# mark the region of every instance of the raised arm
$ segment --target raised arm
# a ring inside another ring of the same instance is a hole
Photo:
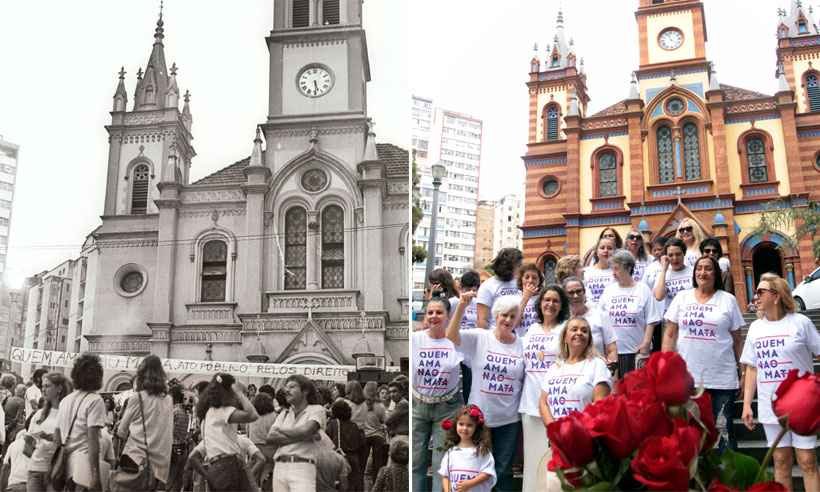
[[[666,276],[669,263],[668,259],[665,255],[661,257],[661,263],[658,274],[655,284],[653,293],[657,301],[662,301],[666,298],[667,292],[665,281]]]
[[[460,328],[460,324],[465,310],[475,296],[475,292],[469,291],[460,293],[459,301],[448,325],[446,334],[447,338],[453,342],[457,346],[461,346]]]
[[[258,413],[245,394],[242,387],[234,383],[232,388],[240,403],[241,403],[242,409],[238,409],[231,414],[228,420],[229,423],[248,423],[256,421],[259,417]]]

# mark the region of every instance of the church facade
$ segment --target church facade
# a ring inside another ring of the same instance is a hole
[[[582,255],[593,247],[604,227],[614,227],[624,236],[629,229],[670,237],[684,218],[694,219],[706,233],[718,238],[728,256],[739,302],[745,306],[761,273],[777,271],[792,284],[812,272],[815,263],[810,239],[793,246],[787,239],[789,230],[754,233],[762,212],[766,206],[804,207],[817,198],[820,180],[820,36],[811,9],[797,0],[792,0],[789,9],[779,11],[776,33],[778,91],[772,95],[719,83],[715,69],[706,54],[707,37],[704,2],[692,0],[640,0],[636,15],[641,58],[626,98],[594,114],[587,113],[588,94],[583,65],[565,35],[563,19],[559,12],[556,34],[545,58],[532,58],[527,86],[529,97],[529,134],[524,164],[526,168],[526,210],[523,228],[525,261],[534,261],[548,273],[560,256],[571,253]]]
[[[105,354],[156,355],[179,359],[226,361],[266,360],[270,362],[345,365],[354,365],[353,354],[385,355],[387,365],[399,365],[407,356],[409,242],[409,161],[407,151],[391,144],[377,143],[367,111],[367,84],[370,74],[366,37],[362,24],[362,0],[274,0],[273,28],[267,39],[270,67],[268,116],[249,137],[249,157],[194,182],[189,178],[195,155],[190,97],[178,89],[176,66],[167,67],[163,42],[166,27],[160,14],[146,70],[139,69],[130,101],[123,71],[113,98],[109,136],[109,157],[102,224],[87,237],[78,265],[67,340],[79,340],[76,349]],[[104,390],[113,391],[125,385],[132,375],[107,372]],[[186,385],[204,376],[179,377]]]

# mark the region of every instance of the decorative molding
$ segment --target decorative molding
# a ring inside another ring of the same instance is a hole
[[[597,199],[592,203],[593,207],[593,210],[601,211],[610,210],[617,210],[623,208],[624,197],[620,197],[618,198],[600,200],[602,199]]]
[[[771,111],[776,110],[776,103],[772,100],[765,100],[767,101],[745,102],[738,102],[727,105],[725,110],[727,114],[732,114],[763,111]]]
[[[628,135],[628,130],[625,129],[623,130],[603,131],[605,132],[598,131],[590,134],[581,135],[580,140],[587,140],[604,138],[608,138],[618,136],[624,136]],[[623,123],[626,125],[626,122]]]
[[[615,225],[630,224],[630,217],[626,214],[622,214],[620,215],[590,216],[582,217],[579,220],[576,218],[566,220],[568,226],[576,225],[582,227],[609,225]]]
[[[385,339],[392,339],[407,340],[409,337],[409,332],[408,328],[405,324],[404,326],[395,326],[387,327],[385,334]]]
[[[395,200],[386,201],[388,200],[382,202],[383,209],[388,210],[395,210],[408,209],[409,205],[407,200]]]
[[[644,205],[633,208],[629,211],[631,216],[640,216],[660,214],[662,213],[667,214],[672,212],[675,208],[675,204],[655,204],[651,205]]]
[[[96,241],[96,246],[101,249],[126,248],[157,247],[159,241],[155,239],[124,239],[122,240],[100,240]]]
[[[543,158],[525,157],[523,158],[526,168],[543,167],[554,165],[567,165],[567,159],[565,155],[560,157],[551,157]]]
[[[328,46],[337,45],[345,45],[345,38],[331,38],[329,39],[316,40],[308,41],[299,41],[289,42],[283,43],[283,48],[288,49],[310,47]]]
[[[182,192],[182,199],[183,203],[200,203],[207,202],[211,203],[216,202],[245,202],[245,197],[241,190],[235,189],[224,189],[220,190],[214,190],[186,191]]]
[[[522,237],[525,239],[529,238],[548,237],[562,236],[566,235],[566,228],[562,226],[557,226],[553,227],[546,227],[534,229],[522,229]]]
[[[227,216],[242,216],[246,215],[246,209],[243,207],[240,208],[226,209],[198,209],[181,211],[180,216],[185,218],[204,217],[210,217],[216,210],[220,217]]]
[[[213,328],[188,328],[176,327],[170,331],[171,338],[171,342],[198,343],[206,344],[213,343],[242,344],[242,341],[239,329]]]
[[[581,130],[593,130],[605,128],[619,128],[627,125],[628,123],[626,118],[620,117],[611,118],[586,120],[581,124]]]
[[[708,193],[709,189],[709,185],[704,185],[690,186],[682,185],[675,188],[668,188],[652,190],[651,194],[653,198],[662,198],[686,195]]]
[[[101,353],[122,354],[132,355],[141,354],[147,354],[151,353],[151,342],[145,339],[139,340],[109,340],[101,339],[99,340],[89,341],[89,352]]]
[[[810,129],[808,130],[799,130],[798,133],[798,138],[805,138],[820,137],[820,129]]]
[[[186,304],[187,312],[187,322],[194,324],[204,324],[227,323],[232,324],[236,322],[234,314],[235,314],[236,303],[197,303],[193,304]]]
[[[351,332],[372,331],[385,331],[385,318],[381,316],[357,316],[322,318],[292,318],[270,317],[264,314],[251,317],[240,315],[242,322],[242,329],[244,333],[268,332],[297,332],[303,329],[309,320],[319,328],[325,331],[347,331]]]
[[[672,76],[672,69],[660,69],[658,70],[652,70],[640,73],[637,73],[637,81],[670,77]],[[673,73],[677,76],[689,74],[702,73],[706,71],[704,67],[698,66],[699,67],[683,68],[675,68]]]
[[[124,120],[124,124],[129,125],[145,125],[158,124],[163,122],[163,111],[152,111],[148,112],[130,112],[125,114]]]
[[[762,114],[751,114],[726,118],[724,122],[728,125],[742,123],[748,123],[765,120],[780,119],[780,113],[764,113]]]
[[[310,128],[274,130],[267,132],[268,138],[299,137],[309,137],[313,131],[318,131],[318,136],[327,135],[339,135],[361,133],[365,132],[367,128],[366,125],[357,125],[355,126],[338,127],[328,128]]]
[[[409,193],[409,184],[406,182],[389,182],[387,185],[389,195],[390,194],[405,194]]]
[[[326,312],[341,312],[358,311],[359,290],[326,290],[324,291],[290,291],[270,292],[266,293],[269,313],[285,313]]]

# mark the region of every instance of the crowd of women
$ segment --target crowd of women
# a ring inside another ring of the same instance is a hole
[[[245,387],[230,374],[221,373],[196,385],[190,397],[176,380],[169,381],[159,358],[152,355],[142,359],[133,382],[133,389],[111,398],[100,394],[104,371],[98,356],[86,353],[77,358],[68,379],[62,372],[35,371],[36,391],[14,388],[17,378],[9,374],[0,378],[0,385],[18,390],[20,403],[6,395],[2,407],[12,412],[18,402],[26,410],[13,413],[14,430],[4,446],[0,490],[17,492],[190,490],[199,491],[399,491],[408,489],[409,380],[401,374],[386,385],[354,381],[320,386],[303,376],[291,375],[277,392],[269,385]]]
[[[500,250],[491,265],[493,275],[482,282],[479,272],[469,271],[456,281],[445,269],[434,270],[428,278],[427,302],[421,326],[412,334],[413,458],[413,491],[429,490],[428,467],[432,463],[432,491],[462,483],[478,490],[514,491],[512,466],[518,450],[523,449],[523,491],[545,490],[546,466],[551,454],[544,430],[549,423],[606,396],[615,389],[618,378],[642,365],[652,350],[678,351],[698,386],[709,392],[721,435],[719,450],[737,447],[733,430],[734,402],[742,389],[743,413],[739,417],[751,430],[759,421],[771,446],[779,430],[771,409],[771,395],[790,369],[813,371],[813,357],[820,353],[820,336],[810,320],[797,312],[787,282],[773,273],[762,275],[752,300],[759,319],[751,324],[744,343],[740,330],[745,323],[733,292],[729,260],[723,257],[720,240],[705,236],[695,221],[683,219],[674,238],[657,237],[647,244],[641,232],[630,230],[624,240],[614,228],[604,229],[594,248],[583,257],[571,255],[558,259],[553,282],[546,282],[537,265],[522,264],[523,254],[513,247]],[[816,437],[788,434],[774,454],[776,480],[790,484],[795,454],[808,490],[819,490],[815,454]],[[751,407],[755,392],[759,395],[756,421]]]

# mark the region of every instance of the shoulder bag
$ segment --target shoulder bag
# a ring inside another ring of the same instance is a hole
[[[136,465],[136,462],[126,454],[122,455],[120,461],[120,467],[112,473],[111,479],[119,485],[128,489],[143,491],[152,491],[156,489],[157,483],[150,466],[150,452],[147,437],[147,433],[141,392],[137,392],[140,405],[140,411],[145,440],[145,462],[141,465]],[[134,436],[129,435],[129,439]]]
[[[65,488],[68,477],[67,474],[67,467],[68,453],[65,448],[65,445],[70,438],[74,425],[83,402],[89,393],[86,393],[81,400],[76,410],[67,434],[64,438],[62,436],[52,459],[51,468],[49,479],[55,490],[61,491]]]

